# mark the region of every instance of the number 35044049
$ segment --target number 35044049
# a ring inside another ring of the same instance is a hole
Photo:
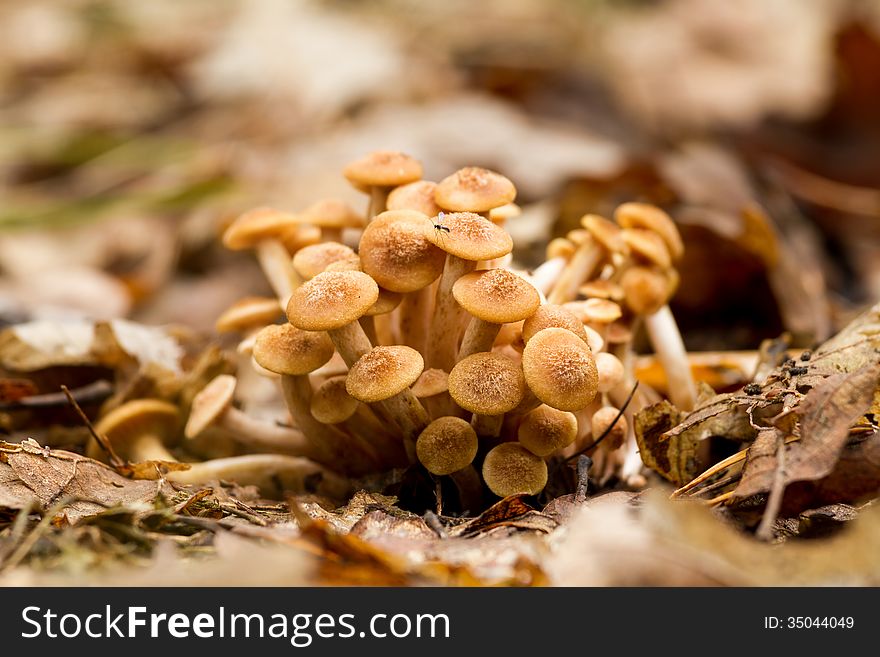
[[[850,616],[788,616],[784,617],[770,616],[764,617],[764,628],[769,629],[852,629],[854,626],[854,618]]]

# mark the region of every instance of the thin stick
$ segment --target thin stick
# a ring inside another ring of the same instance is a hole
[[[609,434],[619,420],[624,414],[628,406],[631,402],[639,386],[639,382],[636,382],[630,392],[611,424],[607,427],[599,437],[590,444],[578,452],[573,454],[560,463],[568,463],[586,452],[598,446]]]
[[[786,486],[785,475],[785,452],[786,442],[780,438],[777,450],[777,466],[771,489],[768,496],[762,519],[756,531],[756,538],[768,541],[773,537],[772,530],[778,516]],[[780,432],[779,437],[783,437]]]
[[[69,398],[63,393],[49,393],[45,394],[27,396],[13,401],[0,401],[0,411],[7,411],[23,409],[35,409],[56,407],[69,402]],[[100,402],[107,398],[113,391],[113,386],[109,381],[101,379],[87,385],[71,391],[72,396],[80,403]]]
[[[115,452],[112,446],[105,436],[99,434],[74,397],[66,386],[62,384],[61,388],[71,406],[78,415],[83,423],[100,446],[109,456],[111,465],[117,469],[124,467],[126,464]]]

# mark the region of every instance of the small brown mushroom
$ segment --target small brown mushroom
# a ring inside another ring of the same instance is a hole
[[[459,417],[444,416],[433,421],[422,431],[416,442],[416,452],[419,462],[431,473],[437,475],[449,475],[462,469],[472,463],[478,451],[478,440],[477,435],[469,423]]]
[[[281,313],[278,300],[274,298],[258,297],[247,297],[236,302],[221,314],[216,321],[215,328],[218,333],[231,332],[239,332],[247,335],[252,331],[275,321]]]
[[[545,461],[531,452],[519,443],[509,442],[500,444],[488,452],[483,462],[482,473],[485,483],[494,494],[501,497],[519,494],[535,495],[545,488],[548,477],[547,467]]]
[[[545,457],[569,445],[577,438],[578,430],[578,424],[576,416],[570,412],[558,410],[546,405],[541,405],[524,416],[519,426],[517,435],[519,442],[536,456]]]
[[[596,411],[592,416],[591,421],[591,434],[594,441],[599,439],[606,431],[610,430],[603,443],[610,450],[615,450],[622,446],[627,434],[627,422],[625,416],[619,413],[618,409],[611,406],[603,406]]]
[[[608,393],[624,381],[626,376],[624,365],[617,357],[610,353],[606,352],[601,352],[593,354],[595,361],[598,374],[598,393]]]
[[[345,202],[338,199],[323,199],[314,203],[298,214],[302,221],[319,228],[321,232],[321,240],[329,242],[342,242],[343,230],[347,228],[355,228],[362,229],[366,224],[366,220]]]
[[[599,267],[608,254],[610,249],[617,248],[614,230],[620,231],[611,222],[597,215],[585,215],[581,221],[585,233],[577,246],[576,250],[570,257],[563,271],[559,276],[547,297],[549,303],[560,304],[573,300],[577,294],[579,288]]]
[[[419,180],[396,188],[389,193],[387,200],[387,210],[411,210],[420,212],[429,217],[435,216],[443,209],[436,204],[434,200],[436,185],[433,181]]]
[[[309,280],[325,270],[332,263],[356,257],[355,252],[349,246],[336,242],[323,242],[318,244],[307,246],[299,250],[292,259],[293,268],[303,280]]]
[[[158,461],[174,462],[178,460],[170,452],[167,446],[175,444],[178,437],[180,419],[177,407],[167,402],[157,399],[140,399],[127,402],[111,411],[96,423],[95,432],[107,438],[113,449],[120,457],[131,462]],[[107,462],[107,456],[94,438],[87,444],[86,455],[90,458]]]
[[[522,329],[522,337],[525,344],[540,330],[552,327],[567,329],[589,344],[589,337],[581,320],[566,307],[548,303],[540,306],[533,315],[524,321]]]
[[[386,209],[386,201],[389,191],[395,187],[419,180],[422,176],[422,165],[410,156],[399,152],[385,151],[376,151],[347,165],[343,172],[347,180],[358,189],[371,195],[367,215],[368,222]]]
[[[526,382],[533,393],[544,403],[558,410],[577,411],[585,407],[595,398],[598,388],[598,373],[593,355],[582,339],[567,329],[551,327],[543,329],[534,334],[526,344],[522,359],[522,367]]]
[[[443,370],[432,368],[424,370],[412,387],[412,392],[420,401],[426,409],[431,418],[440,417],[449,399],[448,394],[448,373]]]
[[[441,208],[455,212],[469,212],[481,214],[485,219],[489,219],[489,211],[515,201],[516,189],[512,182],[501,174],[479,167],[464,167],[437,184],[435,192],[435,201]]]
[[[353,271],[329,272],[324,271],[294,290],[287,307],[288,320],[293,326],[306,331],[327,331],[336,348],[349,367],[373,346],[358,321],[378,300],[379,288],[375,281],[365,273]]]
[[[504,414],[513,410],[522,402],[526,392],[526,384],[520,366],[510,358],[494,352],[480,352],[471,355],[458,362],[449,374],[448,382],[449,392],[455,402],[462,408],[474,414],[474,426],[480,436],[498,436],[501,428]]]
[[[663,240],[673,261],[679,260],[684,252],[684,248],[679,231],[670,216],[659,208],[651,204],[628,202],[620,205],[615,210],[614,217],[618,224],[624,228],[636,228],[647,229],[659,235]]]
[[[453,286],[453,297],[472,317],[463,338],[458,355],[460,359],[481,351],[490,351],[495,340],[503,324],[521,321],[533,315],[540,304],[540,297],[536,289],[524,279],[504,269],[492,269],[472,272],[459,278]]]

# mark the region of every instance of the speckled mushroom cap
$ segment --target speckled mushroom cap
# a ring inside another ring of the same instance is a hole
[[[244,298],[236,302],[222,313],[215,322],[215,327],[218,332],[229,332],[242,331],[263,326],[276,320],[281,312],[277,298],[260,297],[254,296]]]
[[[414,383],[423,371],[424,363],[421,353],[409,347],[398,345],[396,346],[378,346],[357,360],[351,368],[346,381],[346,389],[352,397],[366,403],[381,401],[402,392]]]
[[[566,329],[552,327],[536,332],[527,343],[523,352],[522,367],[526,382],[536,397],[546,404],[560,410],[576,411],[585,407],[595,398],[598,387],[598,374],[594,358],[589,348],[582,339]]]
[[[446,254],[431,242],[425,229],[432,226],[430,217],[415,210],[391,210],[379,214],[363,232],[359,249],[363,270],[385,289],[405,293],[425,288],[441,275]]]
[[[588,281],[581,285],[578,291],[582,295],[588,298],[593,298],[611,300],[617,302],[623,300],[623,291],[621,287],[618,283],[608,280],[600,280]]]
[[[268,370],[279,374],[296,376],[311,372],[328,362],[334,353],[334,346],[327,333],[302,330],[289,324],[269,325],[257,334],[253,348],[253,356],[258,365]]]
[[[318,201],[309,206],[298,215],[303,222],[324,228],[359,228],[366,225],[366,219],[345,202],[341,200],[332,198]]]
[[[401,302],[403,297],[401,293],[391,291],[380,287],[377,302],[364,314],[367,316],[372,316],[385,314],[394,310]]]
[[[606,352],[600,352],[594,354],[598,375],[598,391],[603,394],[612,390],[624,380],[625,376],[625,369],[623,363],[613,354]]]
[[[429,472],[436,475],[447,475],[460,470],[470,464],[476,456],[478,449],[478,438],[475,431],[469,423],[458,417],[445,416],[436,419],[423,430],[416,442],[416,456]]]
[[[435,182],[424,180],[419,180],[396,188],[389,193],[386,205],[389,210],[411,210],[420,212],[429,217],[437,215],[442,209],[436,204],[434,197],[436,186]]]
[[[619,205],[613,214],[618,224],[625,228],[643,228],[654,232],[662,238],[673,260],[678,260],[683,256],[684,248],[680,234],[676,225],[669,215],[657,206],[643,203],[630,202]]]
[[[297,251],[292,260],[293,268],[303,279],[307,280],[324,271],[330,264],[356,256],[354,250],[343,244],[336,242],[324,242],[317,244],[306,246]]]
[[[617,320],[622,316],[622,311],[619,305],[615,302],[605,299],[592,298],[590,299],[568,302],[564,307],[574,313],[579,320],[585,323],[600,324],[607,324]]]
[[[287,314],[289,322],[298,328],[309,331],[325,331],[343,327],[364,315],[378,301],[379,289],[375,281],[367,274],[355,271],[342,271],[328,272],[324,271],[306,282],[293,292],[287,306]]]
[[[424,370],[412,387],[413,394],[418,398],[425,398],[440,394],[448,391],[448,373],[441,369],[433,368]]]
[[[329,378],[321,384],[313,394],[310,407],[312,416],[320,422],[327,424],[335,424],[343,422],[351,417],[356,412],[359,402],[349,394],[346,388],[346,374]]]
[[[428,240],[446,252],[462,259],[476,261],[500,258],[511,252],[513,248],[512,238],[504,229],[477,214],[470,212],[446,213],[423,226],[423,232]],[[449,230],[440,230],[434,227],[434,220]]]
[[[128,444],[145,433],[149,433],[159,438],[164,444],[169,445],[175,442],[179,425],[179,413],[176,405],[157,399],[138,399],[124,404],[111,411],[96,423],[94,431],[105,436],[122,457],[126,458]],[[88,451],[88,456],[96,458],[100,451],[97,443],[93,440]]]
[[[542,405],[526,414],[520,424],[517,435],[520,443],[535,455],[545,457],[570,444],[576,439],[578,432],[578,425],[577,418],[573,413],[556,409],[546,405]]]
[[[605,443],[611,448],[614,449],[622,445],[626,437],[628,425],[625,415],[621,414],[618,409],[611,406],[603,406],[594,413],[591,418],[591,432],[593,441],[598,440],[607,430],[609,432],[605,439]]]
[[[464,358],[455,365],[449,375],[448,382],[449,393],[457,404],[470,412],[485,415],[500,415],[514,409],[523,399],[526,391],[523,373],[519,365],[510,358],[494,352],[479,352]]]
[[[667,245],[660,235],[650,230],[637,228],[630,228],[622,230],[622,237],[634,258],[664,268],[671,268],[671,257]]]
[[[513,202],[516,196],[516,189],[512,182],[501,174],[479,167],[465,167],[444,179],[437,186],[435,192],[435,201],[442,208],[456,212],[483,212]]]
[[[560,305],[550,304],[543,304],[523,323],[522,332],[523,341],[527,343],[537,332],[545,328],[554,327],[567,329],[582,339],[586,343],[590,342],[582,322],[574,313]]]
[[[263,207],[254,209],[239,216],[225,231],[222,238],[223,245],[230,250],[242,250],[252,248],[261,240],[280,237],[284,232],[301,223],[299,218],[295,215],[278,211],[272,208]]]
[[[504,205],[493,208],[489,211],[489,219],[494,222],[499,223],[503,223],[507,220],[522,215],[522,208],[515,203],[510,202]]]
[[[488,452],[483,462],[482,475],[486,484],[495,495],[502,497],[519,494],[535,495],[541,491],[547,483],[548,473],[546,464],[542,458],[535,455],[519,443],[507,442],[499,445]]]
[[[593,239],[610,252],[614,253],[618,253],[624,250],[624,244],[621,228],[614,223],[598,215],[592,214],[587,214],[582,217],[580,222],[584,229],[591,235]]]
[[[237,381],[234,376],[223,374],[214,378],[201,390],[194,397],[191,405],[190,412],[183,434],[188,438],[193,438],[199,435],[210,426],[231,406]]]
[[[650,267],[637,266],[626,269],[620,281],[624,294],[624,299],[627,306],[633,312],[640,315],[649,315],[660,309],[668,300],[671,294],[670,283],[664,273]]]
[[[422,166],[419,161],[410,156],[403,153],[391,151],[375,151],[362,158],[348,164],[344,169],[343,174],[350,183],[359,189],[364,190],[370,187],[393,187],[419,180],[422,176]]]
[[[363,271],[361,260],[358,255],[353,255],[337,261],[335,261],[327,265],[324,271]]]
[[[477,270],[461,277],[454,283],[452,290],[455,300],[472,315],[484,321],[499,324],[521,321],[533,314],[540,304],[540,296],[537,290],[523,278],[505,269]]]
[[[287,229],[280,235],[279,239],[289,253],[295,253],[306,246],[319,243],[321,240],[321,228],[308,224],[301,224]]]

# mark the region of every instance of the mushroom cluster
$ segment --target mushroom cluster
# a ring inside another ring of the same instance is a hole
[[[237,332],[244,338],[239,349],[260,373],[277,378],[289,415],[289,426],[265,425],[231,406],[236,380],[227,376],[209,385],[196,399],[186,434],[194,438],[209,425],[222,427],[248,448],[306,458],[335,473],[356,476],[398,468],[422,468],[436,478],[448,477],[464,497],[483,485],[495,495],[538,494],[548,482],[547,460],[585,452],[618,468],[632,440],[623,406],[633,387],[632,337],[642,322],[669,377],[672,401],[684,410],[693,406],[695,394],[681,340],[667,304],[678,283],[674,263],[682,255],[682,243],[674,222],[659,208],[634,202],[619,206],[612,221],[596,215],[584,215],[580,228],[550,242],[545,263],[530,272],[513,267],[513,242],[503,224],[518,213],[514,183],[498,173],[477,167],[465,167],[437,183],[422,180],[422,164],[401,152],[375,152],[345,167],[346,180],[369,197],[365,215],[338,200],[322,200],[299,214],[260,207],[241,216],[224,232],[223,243],[231,249],[254,249],[277,298],[244,300],[222,315],[217,329]]]

